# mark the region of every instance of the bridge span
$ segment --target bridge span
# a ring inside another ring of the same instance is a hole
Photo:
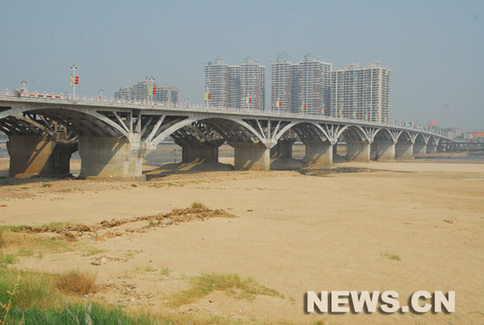
[[[0,130],[9,136],[7,147],[10,157],[9,177],[26,177],[37,174],[48,176],[62,176],[70,174],[69,163],[72,153],[78,150],[81,158],[80,177],[119,178],[142,178],[143,157],[169,136],[182,148],[183,162],[218,162],[218,148],[225,142],[234,148],[235,170],[269,170],[271,160],[292,157],[292,146],[296,140],[301,141],[306,147],[304,160],[307,165],[332,165],[337,142],[347,142],[347,159],[358,161],[408,159],[434,152],[456,141],[439,134],[423,130],[394,125],[380,124],[356,120],[338,119],[325,116],[307,116],[296,114],[281,115],[267,112],[254,112],[186,106],[182,107],[81,100],[67,100],[60,98],[27,98],[0,94]]]

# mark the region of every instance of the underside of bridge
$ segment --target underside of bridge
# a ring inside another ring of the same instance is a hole
[[[434,152],[441,143],[437,136],[425,136],[417,132],[393,130],[389,127],[361,126],[339,122],[316,122],[308,120],[296,122],[288,118],[278,117],[228,116],[210,112],[187,112],[107,107],[85,107],[81,105],[24,105],[0,106],[0,130],[9,136],[8,151],[11,157],[9,175],[13,177],[28,177],[33,175],[52,176],[66,176],[70,173],[69,163],[72,153],[78,150],[81,158],[80,177],[143,179],[142,168],[144,156],[169,136],[182,148],[183,163],[217,163],[219,159],[219,147],[225,142],[234,148],[234,167],[238,170],[269,170],[271,161],[292,159],[292,146],[297,141],[301,141],[305,147],[304,165],[309,166],[332,165],[337,142],[347,143],[346,160],[369,161],[372,156],[379,160],[410,159],[414,156]]]

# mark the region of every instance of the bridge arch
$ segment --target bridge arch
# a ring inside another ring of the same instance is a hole
[[[413,142],[411,134],[407,131],[402,131],[397,135],[396,140],[397,138],[397,143],[400,142],[404,141],[407,142]]]
[[[319,141],[323,142],[329,140],[330,140],[330,136],[323,127],[317,123],[302,121],[304,122],[299,122],[291,123],[282,128],[275,136],[274,139],[275,141],[279,141],[286,133],[292,130],[300,137],[303,143],[310,141]]]
[[[384,140],[388,141],[390,140],[394,140],[394,137],[392,133],[389,129],[385,128],[378,128],[375,132],[373,138],[373,140]]]
[[[418,143],[427,144],[428,140],[428,137],[425,136],[421,133],[417,133],[415,137],[415,143]]]
[[[343,136],[347,142],[349,140],[362,141],[369,141],[368,135],[367,133],[361,126],[357,125],[346,125],[336,134],[336,138],[339,142],[341,136]]]
[[[171,125],[165,129],[153,139],[152,144],[155,146],[172,134],[196,122],[200,122],[212,128],[230,144],[242,142],[243,143],[253,143],[264,142],[265,137],[252,126],[241,119],[221,118],[205,117],[207,118],[190,117]]]
[[[128,137],[129,130],[105,116],[96,111],[82,109],[81,107],[47,107],[37,107],[17,106],[7,110],[0,112],[0,121],[7,119],[11,119],[10,116],[22,115],[30,113],[41,115],[57,122],[79,135],[92,135],[117,137],[121,136]],[[30,122],[34,125],[35,121]]]

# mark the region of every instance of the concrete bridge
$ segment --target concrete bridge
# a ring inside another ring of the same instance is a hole
[[[78,150],[81,158],[80,177],[119,178],[142,178],[143,157],[169,136],[183,148],[183,162],[218,162],[218,148],[225,142],[234,148],[235,170],[269,170],[271,160],[292,157],[292,146],[296,140],[302,141],[306,148],[304,161],[308,165],[332,165],[337,143],[344,141],[347,145],[347,159],[358,161],[408,159],[434,152],[455,141],[436,133],[393,125],[376,124],[358,120],[338,119],[325,116],[306,116],[294,114],[280,115],[272,113],[250,112],[220,109],[206,109],[202,107],[168,107],[155,105],[64,99],[59,96],[29,98],[0,94],[0,130],[9,136],[7,147],[10,157],[9,177],[26,177],[36,174],[47,176],[63,176],[69,174],[69,162],[72,153]]]

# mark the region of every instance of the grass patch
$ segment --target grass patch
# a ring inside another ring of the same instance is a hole
[[[171,270],[167,267],[162,267],[160,270],[160,274],[165,276],[169,276],[171,272]]]
[[[29,257],[34,255],[34,251],[29,249],[20,249],[17,253],[18,256]]]
[[[54,192],[64,193],[68,193],[73,191],[73,189],[68,188],[66,189],[61,189]]]
[[[192,284],[191,288],[174,295],[167,300],[170,306],[177,307],[194,302],[208,295],[213,291],[223,291],[228,295],[240,299],[253,300],[258,295],[264,295],[284,298],[281,294],[258,283],[251,278],[247,278],[241,279],[239,275],[235,274],[223,274],[209,273],[194,277],[191,280]]]
[[[0,231],[20,231],[28,227],[29,226],[23,225],[3,225],[5,226],[0,226]]]
[[[62,229],[67,226],[72,225],[72,223],[70,222],[52,222],[50,223],[41,225],[40,227],[43,228],[54,228],[58,230]]]
[[[401,260],[400,256],[399,256],[395,254],[391,254],[385,253],[387,254],[382,254],[382,257],[384,257],[390,260],[396,261],[400,261]]]
[[[54,287],[60,291],[68,294],[81,295],[86,295],[92,292],[95,288],[96,274],[90,272],[84,271],[75,270],[64,273],[55,278],[54,283]]]
[[[43,188],[47,188],[52,186],[52,184],[50,183],[45,183],[41,185]]]
[[[93,247],[89,247],[83,250],[86,252],[81,255],[81,256],[85,257],[86,256],[92,256],[107,252],[105,251],[107,250],[100,249]]]
[[[19,250],[45,251],[54,252],[59,252],[72,251],[76,247],[76,243],[70,243],[66,241],[56,239],[56,237],[49,237],[44,234],[30,233],[24,233],[15,231],[10,229],[14,229],[21,226],[14,226],[8,227],[9,228],[0,229],[2,233],[2,237],[3,247],[14,246]]]
[[[0,302],[4,304],[10,300],[13,307],[20,308],[50,306],[59,301],[57,293],[52,287],[53,274],[34,272],[20,272],[9,269],[0,269]],[[16,286],[20,288],[13,297],[8,293],[14,291]]]
[[[64,296],[55,289],[54,284],[57,275],[37,272],[20,272],[12,270],[0,270],[0,325],[21,324],[64,324],[138,324],[142,325],[163,324],[190,324],[197,325],[220,324],[242,324],[242,321],[225,317],[196,315],[190,314],[166,312],[162,314],[150,314],[146,312],[132,310],[126,312],[118,306],[113,306],[85,301],[81,298]]]
[[[196,209],[208,209],[208,207],[199,201],[196,201],[191,204],[191,208]]]
[[[13,264],[18,261],[16,255],[12,254],[6,254],[0,253],[0,267],[5,267],[8,265]]]
[[[153,267],[149,265],[143,268],[138,266],[135,267],[135,271],[138,272],[155,272],[159,270],[157,268],[153,268]]]

